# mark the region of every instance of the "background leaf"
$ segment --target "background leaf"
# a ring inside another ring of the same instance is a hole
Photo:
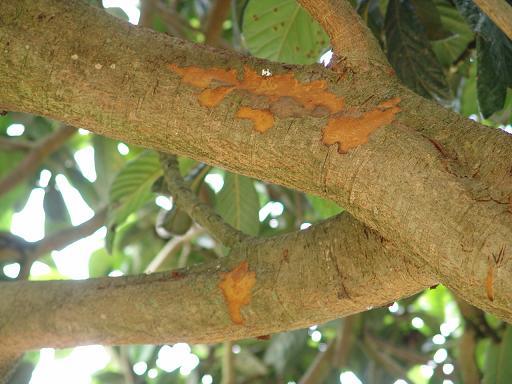
[[[389,0],[385,21],[385,31],[387,51],[387,55],[399,78],[411,89],[422,96],[429,97],[433,95],[446,99],[451,99],[450,90],[441,66],[435,56],[425,31],[411,5],[408,1]]]
[[[107,246],[111,251],[114,238],[112,236],[118,226],[124,222],[130,214],[135,212],[145,204],[150,201],[154,194],[151,190],[153,183],[162,175],[162,171],[158,157],[157,152],[147,151],[140,154],[139,156],[127,163],[114,180],[110,192],[110,207],[108,223],[109,235],[107,238]]]
[[[224,185],[217,195],[216,206],[217,211],[229,224],[247,234],[252,235],[257,235],[259,231],[259,208],[260,210],[259,199],[254,184],[253,180],[244,176],[238,175],[226,171],[224,179]]]
[[[286,0],[277,2],[273,0],[250,0],[246,6],[243,17],[243,34],[247,46],[252,55],[276,61],[299,64],[310,64],[318,61],[320,56],[327,48],[329,44],[329,39],[318,23],[314,22],[306,11],[299,6],[295,0]]]
[[[455,0],[456,6],[472,28],[477,34],[477,95],[480,108],[482,115],[486,118],[497,111],[503,109],[507,91],[507,87],[512,87],[512,42],[471,0]]]

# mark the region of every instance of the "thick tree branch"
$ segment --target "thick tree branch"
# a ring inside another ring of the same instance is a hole
[[[503,31],[508,37],[508,38],[512,40],[512,6],[505,0],[474,0],[475,4]]]
[[[25,158],[6,176],[0,181],[0,196],[4,194],[16,186],[20,182],[37,170],[44,160],[51,154],[57,150],[76,132],[75,128],[68,126],[63,126],[56,131],[33,146]]]
[[[265,240],[253,240],[233,249],[230,256],[210,263],[175,271],[148,275],[93,279],[81,281],[60,281],[0,283],[0,335],[3,351],[17,352],[44,347],[64,347],[82,344],[99,343],[108,345],[185,342],[194,343],[211,343],[250,337],[303,327],[365,310],[410,295],[435,283],[426,273],[426,269],[410,264],[405,256],[398,252],[375,233],[358,224],[347,213],[305,230]],[[248,273],[255,273],[255,284],[248,304],[241,307],[243,326],[233,322],[219,284],[226,272],[236,269],[245,259],[248,263]]]
[[[0,64],[0,104],[6,109],[46,115],[128,142],[163,151],[180,154],[256,178],[319,195],[334,200],[417,261],[426,262],[441,281],[474,304],[503,318],[512,320],[512,263],[490,264],[489,258],[511,243],[512,227],[509,200],[512,194],[511,159],[512,138],[505,133],[485,129],[409,92],[383,71],[341,74],[316,66],[287,66],[194,45],[131,26],[75,1],[20,1],[16,7],[9,1],[1,1],[3,11],[0,35],[9,45]],[[486,286],[490,269],[494,297],[489,298]],[[262,71],[273,73],[271,77],[261,76]]]

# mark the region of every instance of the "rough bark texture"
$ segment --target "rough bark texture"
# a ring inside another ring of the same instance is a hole
[[[330,1],[300,1],[329,32],[337,55],[348,61],[333,67],[284,65],[199,46],[126,24],[78,1],[39,0],[35,1],[0,1],[0,40],[4,58],[0,63],[0,108],[44,115],[107,136],[160,151],[180,154],[243,174],[332,199],[350,211],[354,217],[379,232],[379,241],[365,238],[370,230],[347,215],[347,227],[358,228],[358,235],[332,227],[334,222],[277,240],[261,240],[249,251],[234,254],[218,271],[234,269],[246,255],[250,271],[257,273],[251,303],[242,307],[243,327],[231,323],[211,265],[196,268],[182,280],[163,275],[85,281],[1,284],[0,313],[12,314],[0,327],[0,338],[19,350],[47,345],[66,346],[84,342],[121,343],[174,341],[209,342],[257,335],[306,325],[347,314],[415,292],[426,285],[409,278],[407,270],[429,284],[439,280],[472,303],[511,322],[512,318],[511,242],[512,236],[512,136],[478,125],[402,88],[375,42],[347,3]],[[283,248],[290,238],[289,264],[275,251]],[[496,265],[493,255],[505,249],[504,258]],[[302,241],[311,254],[294,247]],[[350,28],[336,27],[336,22],[344,20]],[[17,340],[20,330],[32,336]],[[171,294],[179,291],[186,302]],[[343,247],[361,247],[347,253]],[[345,40],[352,30],[354,40]],[[39,309],[30,315],[31,305]]]
[[[0,283],[0,338],[5,351],[23,351],[47,346],[60,347],[94,343],[111,344],[154,344],[178,342],[211,343],[225,340],[255,337],[289,329],[304,327],[387,304],[399,297],[409,296],[436,283],[423,269],[413,266],[407,270],[406,256],[398,252],[379,235],[353,220],[347,213],[306,230],[264,240],[251,240],[234,249],[229,257],[216,262],[175,271],[128,277],[91,279],[83,281],[59,281]],[[250,291],[250,303],[241,307],[242,323],[238,324],[233,321],[220,285],[226,273],[233,271],[246,261],[248,265],[248,273],[255,273],[256,282]]]

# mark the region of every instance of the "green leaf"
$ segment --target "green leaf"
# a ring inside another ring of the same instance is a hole
[[[15,206],[25,205],[26,201],[31,193],[31,188],[28,187],[28,181],[23,181],[5,194],[0,197],[0,230],[9,230],[14,209]],[[1,179],[8,175],[13,168],[22,160],[24,154],[18,151],[10,152],[12,151],[0,151],[0,179]]]
[[[455,3],[460,12],[466,19],[470,25],[477,34],[477,93],[479,105],[482,115],[486,118],[495,112],[502,109],[505,103],[507,87],[512,87],[512,42],[471,0],[455,0]]]
[[[217,197],[217,201],[216,208],[218,213],[223,217],[225,221],[241,231],[250,235],[257,235],[259,231],[259,211],[260,207],[258,197],[253,180],[244,176],[238,175],[227,172],[224,178],[224,184]]]
[[[246,6],[243,17],[243,35],[248,48],[252,55],[276,61],[298,64],[309,64],[318,62],[320,55],[329,47],[329,39],[318,23],[314,21],[306,11],[299,6],[295,0],[284,0],[277,2],[273,0],[250,0]]]
[[[92,253],[89,259],[89,277],[98,277],[107,275],[110,271],[112,266],[112,258],[108,253],[105,248],[100,248]]]
[[[427,35],[430,40],[438,40],[445,39],[453,35],[452,33],[446,30],[443,25],[441,20],[441,16],[435,4],[432,0],[412,0],[413,5],[416,13],[419,19],[423,25],[425,29]]]
[[[460,98],[460,113],[464,116],[468,116],[479,113],[478,106],[476,84],[476,62],[471,62],[469,70],[468,77],[463,80],[462,92]]]
[[[152,198],[153,194],[151,187],[155,180],[162,175],[162,171],[157,154],[154,152],[143,152],[143,153],[136,158],[126,164],[126,165],[116,177],[113,182],[110,192],[110,204],[111,210],[110,214],[109,226],[122,224],[130,214],[135,212]]]
[[[52,177],[45,191],[45,194],[43,200],[43,204],[45,215],[45,232],[47,235],[72,226],[71,219],[61,191],[56,188],[54,176]]]
[[[502,74],[495,72],[499,70],[498,66],[497,57],[493,52],[493,43],[485,41],[483,37],[479,35],[477,39],[477,94],[479,106],[483,116],[486,118],[496,111],[501,110],[504,105],[507,87],[502,78]]]
[[[423,27],[408,1],[389,0],[385,21],[385,31],[387,47],[387,56],[400,79],[412,90],[425,97],[436,96],[446,99],[451,99],[451,92],[442,68],[437,60]]]
[[[448,67],[458,59],[467,47],[470,42],[474,39],[474,34],[456,8],[453,7],[451,3],[446,0],[434,0],[440,15],[441,21],[445,28],[453,34],[450,37],[432,42],[432,48],[441,64],[446,67]]]
[[[483,374],[483,384],[508,384],[512,375],[512,327],[508,325],[503,336],[501,343],[497,344],[493,342],[489,343],[486,353]]]
[[[496,384],[509,384],[512,377],[512,327],[508,324],[501,343],[499,356],[498,360],[497,371],[497,377]]]
[[[319,219],[325,219],[335,215],[339,213],[343,212],[343,208],[339,207],[337,204],[332,201],[321,198],[317,196],[311,195],[306,195],[307,199],[313,208]]]
[[[128,21],[129,19],[128,15],[125,12],[122,8],[118,7],[107,7],[109,8],[105,8],[105,11],[110,14],[125,21]]]
[[[496,384],[497,380],[498,360],[500,352],[500,345],[493,342],[491,342],[488,346],[485,356],[482,384]]]
[[[113,180],[117,173],[118,173],[125,163],[125,159],[121,156],[117,148],[118,142],[104,137],[95,135],[92,139],[94,149],[95,171],[96,169],[97,178],[95,185],[99,195],[104,200],[106,200]]]

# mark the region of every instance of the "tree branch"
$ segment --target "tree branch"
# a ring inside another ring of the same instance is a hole
[[[133,344],[155,344],[179,342],[210,343],[258,336],[320,323],[408,296],[436,283],[425,274],[423,267],[408,264],[407,257],[385,244],[380,236],[357,223],[346,213],[333,219],[304,230],[263,240],[256,239],[234,248],[229,256],[206,264],[169,272],[146,275],[92,279],[81,281],[25,281],[0,283],[0,335],[3,350],[17,352],[44,347],[65,347],[99,342],[106,345]],[[255,273],[255,282],[248,304],[241,307],[243,327],[232,320],[219,284],[227,273],[246,263],[250,274]],[[404,268],[405,264],[411,266],[410,275]],[[338,233],[334,239],[330,233]]]
[[[179,246],[190,241],[194,238],[201,234],[203,231],[202,229],[196,226],[192,226],[183,236],[175,236],[170,240],[169,240],[155,257],[146,268],[144,272],[147,273],[153,273],[159,270],[160,267],[173,252],[178,249]]]
[[[390,68],[388,62],[378,43],[368,28],[351,5],[349,1],[345,0],[300,0],[298,1],[325,30],[329,36],[332,47],[335,54],[334,60],[341,60],[343,63],[334,63],[334,66],[339,65],[349,67],[351,71],[358,72],[367,71],[375,68],[376,64],[389,72]]]
[[[0,149],[7,150],[29,150],[33,148],[34,147],[34,143],[29,141],[25,141],[0,137]]]
[[[174,196],[179,207],[185,211],[192,219],[205,228],[219,241],[227,247],[231,247],[250,237],[225,222],[221,216],[215,212],[213,208],[207,204],[203,203],[187,185],[180,173],[176,156],[161,154],[161,162],[164,169],[164,177],[168,188],[172,196]]]
[[[215,0],[209,13],[207,21],[204,32],[205,34],[205,44],[213,46],[217,46],[222,32],[222,27],[225,20],[228,15],[230,10],[231,0]]]
[[[188,43],[130,25],[76,1],[28,0],[16,3],[2,1],[2,18],[10,21],[0,25],[0,34],[11,42],[5,60],[0,61],[0,103],[5,110],[17,110],[50,116],[126,142],[186,156],[242,174],[332,199],[418,262],[425,263],[439,280],[472,303],[504,319],[512,320],[512,262],[492,267],[488,258],[510,243],[512,236],[511,194],[512,137],[503,132],[486,129],[419,97],[401,86],[393,75],[380,70],[343,75],[317,66],[287,66]],[[364,134],[343,131],[354,124],[358,127],[375,127]],[[485,288],[490,267],[494,297],[489,299]],[[37,15],[52,9],[52,16],[44,23],[36,23]],[[356,61],[366,51],[354,48]],[[57,44],[62,54],[57,55],[49,48]],[[354,34],[365,35],[360,25]],[[271,72],[273,76],[261,76],[262,71]],[[76,43],[79,39],[81,50],[77,52]],[[23,97],[29,91],[33,98]]]
[[[53,250],[60,250],[72,243],[92,234],[102,226],[105,222],[107,209],[105,208],[99,211],[90,219],[82,224],[65,229],[44,238],[34,243],[30,243],[19,237],[9,233],[3,234],[0,238],[3,238],[2,245],[0,249],[0,261],[20,261],[20,257],[24,259],[22,260],[29,272],[31,264],[42,256]]]
[[[342,319],[338,332],[337,337],[330,341],[325,351],[319,352],[315,359],[299,382],[299,384],[311,384],[322,383],[328,375],[330,371],[333,367],[341,368],[345,365],[354,341],[354,326],[358,318],[355,314]]]
[[[75,128],[68,126],[63,126],[56,131],[33,146],[25,158],[6,176],[0,181],[0,196],[6,193],[27,177],[35,172],[46,158],[51,154],[57,150],[76,132]]]
[[[475,4],[503,31],[506,34],[508,38],[512,40],[512,6],[505,0],[474,0]]]

